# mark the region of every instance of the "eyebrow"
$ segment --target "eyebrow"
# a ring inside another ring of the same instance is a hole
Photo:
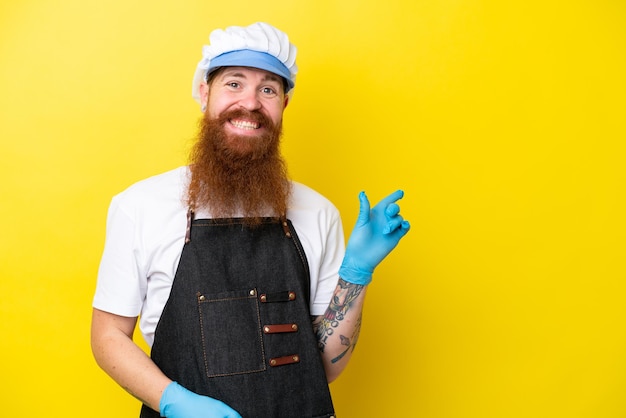
[[[227,70],[222,73],[221,78],[232,77],[247,79],[247,78],[244,73],[240,72],[237,70],[233,70],[229,71]],[[268,81],[274,81],[278,83],[282,83],[282,78],[272,73],[267,72],[269,73],[265,74],[261,81],[263,82]]]

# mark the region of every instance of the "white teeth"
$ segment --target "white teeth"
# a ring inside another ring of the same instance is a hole
[[[236,127],[242,129],[249,129],[251,130],[259,128],[259,124],[254,122],[237,120],[230,120],[231,124]]]

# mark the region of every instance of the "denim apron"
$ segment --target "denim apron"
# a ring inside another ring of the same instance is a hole
[[[192,213],[188,217],[187,237],[169,297],[157,326],[151,356],[153,360],[167,376],[193,392],[219,399],[240,413],[243,418],[275,418],[334,417],[334,410],[309,311],[309,272],[306,257],[292,224],[287,219],[265,218],[259,226],[247,227],[238,219],[208,219],[192,220]],[[159,413],[143,405],[140,418],[159,417]]]

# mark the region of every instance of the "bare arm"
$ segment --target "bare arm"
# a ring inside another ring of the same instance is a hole
[[[132,341],[133,332],[137,321],[137,317],[124,317],[93,308],[91,334],[91,343],[93,354],[99,366],[121,386],[132,395],[154,410],[159,411],[159,402],[164,389],[171,382],[145,353],[142,349]]]
[[[325,314],[314,318],[313,323],[315,333],[318,339],[318,343],[326,373],[328,382],[335,380],[347,365],[358,340],[361,325],[362,315],[366,286],[349,283],[340,278],[334,293]]]
[[[399,215],[400,208],[396,201],[403,197],[404,193],[401,189],[382,199],[371,211],[369,200],[363,191],[359,195],[360,207],[357,222],[351,234],[339,272],[340,277],[336,288],[325,314],[312,319],[328,380],[331,383],[345,368],[357,342],[361,326],[362,314],[366,286],[371,282],[374,269],[396,246],[401,238],[410,230],[410,224]]]

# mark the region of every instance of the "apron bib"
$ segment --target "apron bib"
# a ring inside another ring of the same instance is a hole
[[[249,227],[237,219],[204,219],[191,221],[170,295],[157,326],[151,356],[153,360],[167,376],[193,392],[220,400],[239,412],[243,418],[275,418],[334,417],[333,406],[309,311],[310,280],[307,260],[291,222],[267,217],[259,226]],[[159,413],[143,405],[140,418],[159,417]]]

